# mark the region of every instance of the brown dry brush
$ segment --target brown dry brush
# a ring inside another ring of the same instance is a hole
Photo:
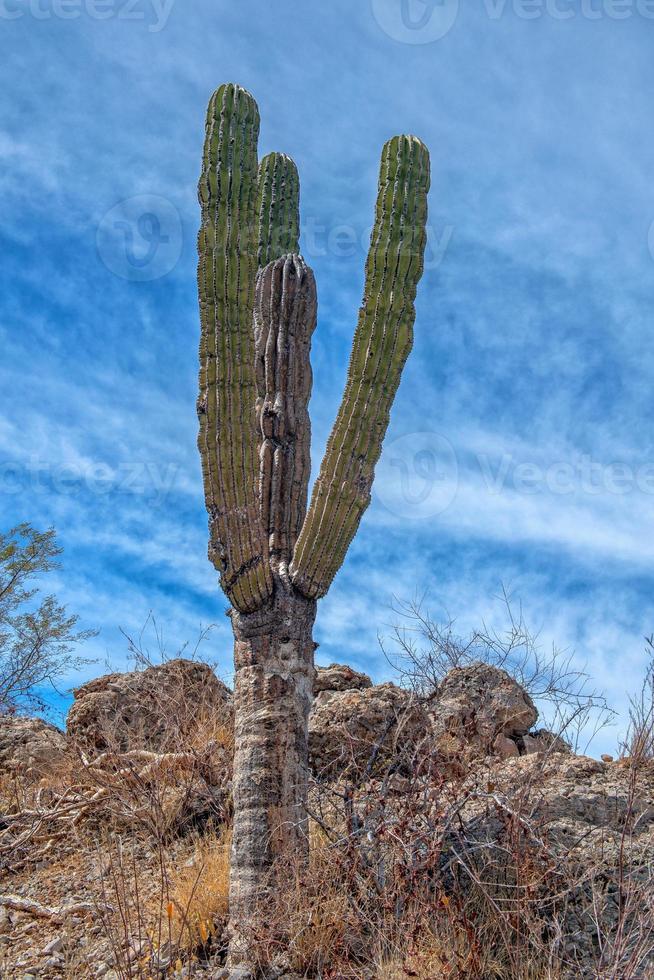
[[[641,821],[652,816],[642,810],[640,782],[647,759],[635,754],[625,761],[628,786],[627,810],[621,833],[593,842],[597,852],[617,855],[607,873],[577,858],[585,840],[561,841],[540,806],[542,781],[554,762],[548,752],[537,757],[522,782],[502,791],[495,785],[494,764],[489,760],[469,760],[465,769],[439,757],[437,745],[427,736],[416,750],[387,730],[366,761],[356,766],[361,747],[353,745],[342,754],[350,761],[344,779],[313,781],[311,799],[311,862],[308,870],[279,866],[271,876],[250,941],[257,950],[260,972],[282,965],[302,975],[329,978],[399,977],[528,980],[590,976],[603,980],[643,980],[654,975],[654,878],[652,861],[635,862],[632,847]],[[652,723],[638,726],[632,745],[651,744]]]
[[[335,769],[314,777],[311,790],[310,863],[272,867],[248,938],[263,977],[272,968],[293,970],[300,976],[353,980],[454,977],[462,980],[562,978],[590,975],[605,980],[636,980],[648,977],[654,949],[654,877],[649,859],[635,866],[631,847],[643,818],[638,787],[652,765],[651,675],[648,671],[642,694],[636,699],[631,733],[621,763],[627,773],[629,801],[621,832],[605,846],[616,859],[608,874],[576,859],[578,840],[562,846],[539,807],[541,781],[553,762],[547,753],[537,758],[520,784],[498,786],[493,761],[470,758],[457,765],[442,755],[428,733],[420,744],[410,737],[412,711],[421,711],[421,694],[400,710],[363,754],[353,735]],[[229,774],[231,733],[199,718],[197,728],[180,730],[175,720],[187,716],[162,702],[170,731],[159,752],[125,747],[116,733],[115,746],[93,756],[81,747],[53,777],[32,785],[19,776],[4,781],[0,855],[6,873],[55,854],[60,842],[78,839],[80,848],[96,848],[97,888],[89,901],[90,913],[78,904],[56,908],[33,901],[23,912],[56,922],[88,913],[101,924],[120,980],[173,976],[184,966],[191,977],[199,963],[221,961],[226,951],[230,807],[228,786],[221,786],[215,768]],[[586,922],[592,953],[580,946],[579,921]]]
[[[309,871],[294,870],[296,885],[291,894],[272,883],[259,915],[259,930],[252,937],[263,970],[284,957],[292,969],[315,977],[370,977],[371,962],[376,964],[380,978],[395,970],[399,976],[519,977],[544,976],[542,968],[557,960],[544,939],[543,898],[562,891],[561,872],[550,850],[524,817],[495,802],[491,786],[471,788],[464,779],[447,780],[434,773],[428,753],[409,779],[378,778],[335,788],[314,787],[315,826]],[[493,845],[469,838],[459,812],[473,795],[498,808],[504,833]],[[277,895],[284,897],[281,907],[274,903]],[[277,872],[288,877],[288,867]]]
[[[83,908],[79,902],[56,907],[38,902],[21,903],[19,895],[0,894],[0,905],[61,924],[78,914],[98,921],[110,949],[113,967],[121,980],[173,974],[182,962],[192,974],[194,964],[220,950],[227,914],[228,861],[224,827],[231,821],[230,778],[233,738],[231,726],[203,711],[193,718],[198,703],[182,705],[168,692],[162,692],[159,702],[148,708],[166,721],[157,751],[131,747],[140,737],[137,731],[127,736],[124,726],[106,724],[101,734],[102,752],[78,741],[54,772],[38,782],[18,772],[6,778],[0,787],[2,817],[0,821],[0,874],[8,880],[45,860],[53,860],[74,842],[82,863],[96,868],[96,884]],[[180,869],[179,854],[186,860]]]
[[[186,976],[193,976],[198,965],[226,952],[225,940],[228,910],[229,855],[229,831],[206,829],[202,835],[195,835],[192,857],[179,868],[174,853],[159,843],[156,847],[156,888],[153,894],[144,894],[142,863],[139,859],[138,844],[134,838],[107,840],[97,855],[101,868],[102,900],[97,907],[104,934],[112,951],[114,967],[121,980],[143,980],[156,976],[162,977],[180,975],[184,967]]]
[[[615,980],[652,976],[652,866],[635,874],[626,859],[630,832],[625,830],[622,868],[616,868],[615,881],[608,886],[621,890],[615,922],[607,914],[606,882],[575,862],[573,846],[568,854],[550,844],[546,824],[532,817],[525,793],[522,802],[500,797],[491,783],[443,785],[439,794],[416,778],[408,791],[385,793],[378,782],[331,795],[332,820],[325,823],[325,803],[313,838],[310,869],[290,871],[296,886],[290,891],[277,888],[274,878],[260,910],[258,930],[250,937],[262,970],[282,962],[302,975],[324,977],[412,976],[416,977],[511,978],[571,977],[589,975]],[[576,949],[577,936],[566,913],[582,900],[587,917],[595,923],[594,956],[581,960]],[[493,835],[476,835],[474,825],[461,819],[461,809],[470,801],[493,813]],[[287,882],[290,870],[285,866],[277,871]]]
[[[313,785],[310,866],[274,868],[250,940],[262,971],[284,965],[303,976],[331,978],[411,977],[509,978],[568,977],[575,971],[574,935],[570,934],[565,912],[582,897],[596,926],[595,976],[618,980],[648,976],[643,966],[652,950],[652,867],[635,875],[627,857],[640,815],[636,810],[638,767],[633,766],[633,810],[625,821],[620,850],[621,864],[608,888],[619,889],[618,917],[607,933],[607,882],[580,867],[549,840],[547,824],[534,815],[532,795],[537,794],[541,768],[535,767],[527,784],[511,795],[498,791],[489,765],[464,773],[441,768],[427,743],[408,758],[351,771],[346,782]],[[222,952],[227,914],[228,861],[226,832],[205,830],[197,836],[193,864],[179,869],[173,847],[154,818],[106,836],[98,852],[100,889],[92,909],[111,945],[115,969],[122,980],[174,974],[182,963],[189,967]],[[156,886],[145,894],[141,854],[145,845],[154,856]],[[78,909],[56,910],[31,909],[32,913],[62,919]],[[102,807],[96,815],[86,813],[77,831],[82,837],[87,820],[99,826]],[[278,875],[287,886],[278,888]]]

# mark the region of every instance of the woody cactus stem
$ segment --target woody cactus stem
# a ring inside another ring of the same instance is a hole
[[[373,477],[401,374],[411,347],[417,285],[422,274],[429,181],[429,153],[416,137],[398,136],[384,147],[375,222],[367,265],[365,292],[344,395],[307,514],[310,457],[311,338],[316,322],[316,289],[313,274],[299,254],[299,180],[294,162],[284,154],[270,154],[257,166],[258,110],[252,97],[236,85],[225,85],[215,93],[209,105],[199,198],[201,207],[198,279],[202,336],[200,351],[199,441],[210,529],[210,553],[230,602],[235,642],[235,706],[234,825],[230,875],[231,963],[247,960],[248,925],[264,895],[269,871],[277,857],[307,855],[306,819],[308,719],[313,683],[313,627],[317,598],[326,594],[369,503]]]
[[[310,352],[311,337],[316,325],[317,302],[315,280],[312,272],[298,255],[289,255],[270,263],[258,276],[254,324],[259,394],[257,410],[261,431],[261,521],[268,538],[270,559],[273,568],[285,578],[306,512],[308,484],[310,473],[310,422],[308,407],[312,383]]]

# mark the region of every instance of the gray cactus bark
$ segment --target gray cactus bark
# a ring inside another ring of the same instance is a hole
[[[276,577],[274,600],[253,613],[230,612],[235,639],[235,748],[233,794],[234,818],[230,875],[230,961],[233,965],[248,960],[249,926],[266,896],[267,873],[278,859],[296,862],[308,854],[308,828],[306,806],[308,779],[308,720],[313,695],[314,665],[313,627],[317,603],[300,595],[291,585]]]

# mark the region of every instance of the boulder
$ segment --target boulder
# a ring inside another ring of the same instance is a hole
[[[530,732],[539,715],[524,689],[504,671],[481,663],[451,670],[425,707],[412,693],[393,684],[374,685],[368,676],[344,664],[315,669],[315,699],[310,719],[310,759],[316,775],[338,777],[390,764],[399,770],[409,764],[417,746],[423,741],[445,766],[457,768],[474,759],[494,755],[507,759],[526,754],[569,751],[564,742],[546,731]],[[207,726],[233,729],[232,694],[207,665],[179,659],[141,671],[103,676],[78,688],[68,718],[67,732],[90,751],[149,749],[155,751],[174,751],[196,733],[199,745],[208,742]]]
[[[506,671],[484,663],[476,663],[465,667],[456,668],[446,675],[431,699],[428,708],[436,751],[446,760],[460,760],[491,755],[496,748],[505,758],[516,754],[508,746],[506,740],[515,740],[525,735],[538,719],[537,709],[528,694]]]
[[[506,759],[519,757],[520,751],[515,740],[509,738],[503,734],[499,734],[493,744],[493,754],[502,759]]]
[[[317,667],[315,672],[314,689],[315,696],[324,691],[340,691],[368,689],[373,686],[369,676],[346,665],[333,664],[327,667]]]
[[[622,835],[631,817],[635,836],[646,836],[654,830],[654,765],[641,767],[634,780],[629,761],[608,764],[588,757],[558,754],[553,755],[533,754],[495,762],[491,770],[484,771],[484,781],[489,777],[492,783],[494,799],[502,801],[502,805],[489,808],[486,799],[472,795],[464,810],[466,827],[482,829],[488,841],[505,825],[506,813],[520,807],[524,827],[529,826],[536,835],[547,835],[547,842],[561,851],[570,848],[582,851],[590,839],[605,838],[606,834]],[[461,792],[465,795],[466,783]]]
[[[571,754],[571,747],[559,736],[551,732],[541,728],[540,730],[527,734],[517,739],[517,744],[521,755],[527,755],[539,753],[556,753]]]
[[[176,751],[181,739],[187,740],[196,734],[200,742],[211,737],[211,729],[217,726],[232,726],[232,694],[207,665],[183,659],[175,659],[163,664],[128,673],[106,675],[91,681],[74,691],[75,700],[68,714],[67,733],[90,751],[145,749],[156,751]]]
[[[67,747],[67,739],[63,732],[41,719],[10,715],[0,715],[0,772],[15,771],[39,778],[54,770],[61,762]]]
[[[413,751],[424,736],[427,722],[423,710],[410,693],[391,683],[343,691],[323,690],[316,696],[309,724],[309,746],[311,766],[316,776],[343,776],[375,770],[381,765],[386,765],[391,758],[397,759],[398,765],[409,764]]]

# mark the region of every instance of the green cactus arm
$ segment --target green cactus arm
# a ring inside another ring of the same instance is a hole
[[[267,540],[260,523],[258,485],[258,446],[254,339],[252,326],[257,266],[256,208],[258,191],[258,152],[259,112],[254,98],[238,85],[224,85],[213,95],[208,108],[202,172],[199,183],[201,226],[198,239],[198,285],[201,322],[199,420],[199,440],[210,529],[210,557],[221,574],[221,584],[232,603],[241,612],[255,611],[271,596],[274,586],[267,556]]]
[[[295,549],[290,571],[293,584],[309,598],[324,597],[342,563],[364,513],[370,502],[374,472],[389,422],[390,411],[412,343],[416,292],[423,272],[430,168],[428,151],[419,139],[402,135],[389,141],[383,149],[375,221],[367,263],[364,299],[355,336],[345,392],[313,492],[309,510]]]
[[[272,153],[263,158],[259,166],[257,211],[259,222],[258,257],[258,266],[261,270],[271,262],[287,254],[299,253],[300,221],[299,206],[300,184],[296,165],[290,157],[281,153]]]
[[[312,384],[310,357],[311,338],[316,325],[317,301],[314,275],[299,255],[286,255],[267,265],[258,275],[254,320],[256,359],[259,394],[257,412],[261,432],[260,469],[261,521],[269,539],[269,551],[273,567],[285,576],[305,516],[310,468],[310,447],[311,431],[308,407]]]

